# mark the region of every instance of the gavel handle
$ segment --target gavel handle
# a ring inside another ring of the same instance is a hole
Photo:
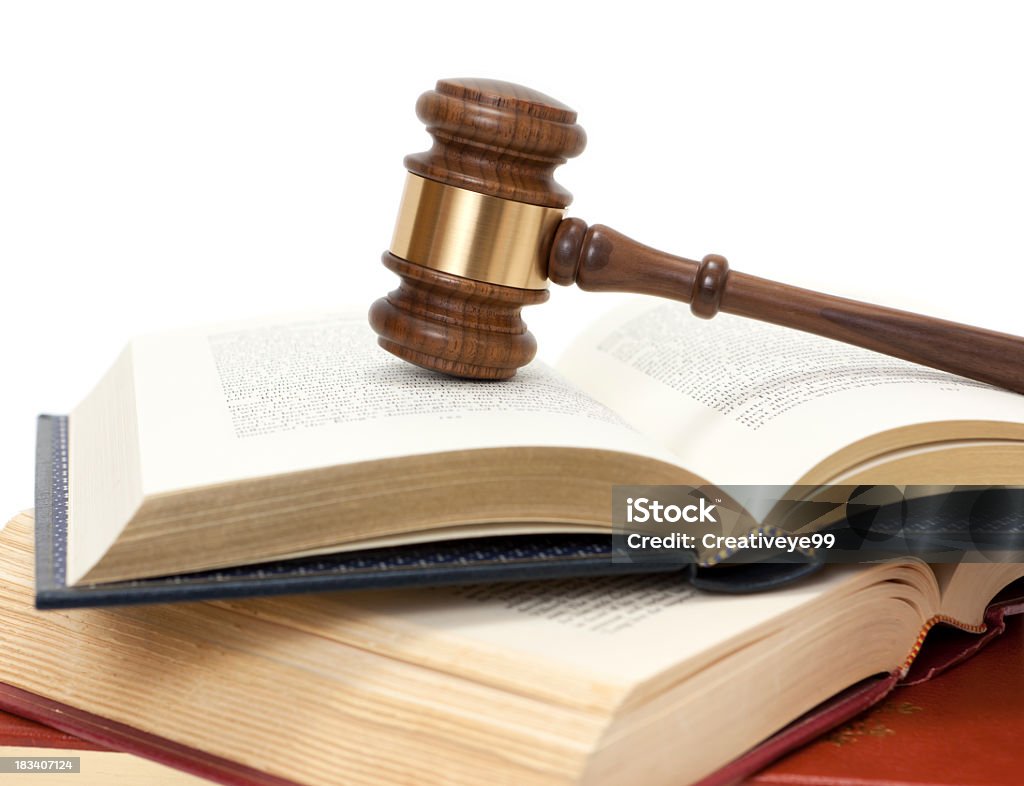
[[[549,260],[549,279],[560,284],[576,283],[583,290],[625,292],[652,295],[690,303],[693,314],[708,319],[722,311],[816,334],[994,385],[1024,394],[1024,338],[811,291],[732,271],[724,257],[709,254],[701,262],[671,255],[641,244],[603,225],[588,227],[582,220],[566,219],[559,226]]]

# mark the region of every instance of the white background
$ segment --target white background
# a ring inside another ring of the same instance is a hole
[[[404,175],[402,157],[429,146],[413,108],[417,96],[442,76],[483,76],[522,82],[574,106],[590,140],[587,152],[561,169],[559,179],[577,196],[571,212],[687,257],[722,252],[736,270],[1024,334],[1020,271],[1024,262],[1024,25],[1013,3],[936,2],[580,4],[550,1],[537,3],[130,3],[5,3],[0,6],[0,374],[0,517],[31,505],[35,414],[68,411],[89,390],[131,335],[156,329],[332,303],[368,303],[395,283],[378,261],[390,238]],[[580,326],[606,310],[616,297],[558,289],[549,304],[527,313],[544,357],[553,358]]]

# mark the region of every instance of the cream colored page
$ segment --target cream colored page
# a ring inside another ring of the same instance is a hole
[[[135,513],[143,497],[139,460],[134,381],[134,360],[129,347],[118,359],[92,392],[69,416],[66,437],[70,447],[69,470],[67,481],[69,523],[66,574],[69,584],[80,577],[86,568],[97,561],[112,541],[120,527]]]
[[[455,450],[511,446],[570,446],[616,450],[671,459],[670,453],[638,433],[544,365],[535,362],[510,382],[496,383],[455,380],[408,365],[380,349],[361,309],[357,312],[310,314],[191,330],[143,338],[133,342],[143,489],[148,494],[359,461]]]
[[[1024,422],[1024,397],[928,368],[805,333],[724,314],[707,321],[694,318],[685,304],[644,302],[618,310],[576,341],[558,362],[557,369],[644,433],[655,436],[678,456],[680,464],[716,484],[792,484],[823,459],[859,439],[897,427],[942,420],[991,420]]]
[[[798,608],[842,590],[872,568],[835,566],[795,585],[766,593],[728,595],[696,591],[677,573],[442,588],[412,592],[379,592],[329,596],[333,602],[357,605],[359,609],[386,615],[385,625],[424,630],[454,641],[466,640],[502,652],[517,652],[536,662],[549,663],[615,683],[634,684],[732,641],[736,642]],[[330,617],[330,606],[323,610]]]

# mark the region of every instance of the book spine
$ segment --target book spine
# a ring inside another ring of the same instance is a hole
[[[915,642],[903,663],[898,670],[902,679],[906,677],[920,652],[928,634],[935,625],[943,623],[967,632],[977,634],[984,634],[990,629],[988,624],[984,623],[977,625],[962,622],[945,614],[936,614],[923,625]]]
[[[974,626],[965,626],[955,622],[950,623],[961,629],[979,633],[976,637],[942,642],[930,642],[928,646],[922,648],[924,637],[933,625],[929,625],[922,633],[916,645],[916,651],[912,652],[901,680],[901,685],[914,685],[931,679],[973,656],[1006,630],[1006,617],[1024,613],[1024,598],[1012,598],[991,605],[987,608],[983,624],[976,631]]]

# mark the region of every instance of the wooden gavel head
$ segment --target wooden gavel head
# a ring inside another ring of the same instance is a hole
[[[720,311],[812,333],[1024,393],[1024,338],[814,292],[733,271],[724,257],[709,253],[700,262],[649,248],[605,226],[562,216],[572,196],[552,179],[555,167],[584,150],[585,136],[572,110],[543,94],[506,82],[463,79],[442,81],[418,99],[417,112],[435,141],[430,151],[407,157],[408,179],[391,248],[383,256],[384,265],[401,276],[400,287],[372,305],[369,318],[383,348],[412,363],[455,376],[479,379],[507,379],[533,358],[537,344],[520,317],[521,307],[547,300],[547,281],[593,291],[641,293],[688,303],[694,316],[711,319]]]
[[[408,174],[393,240],[381,261],[402,279],[398,288],[372,304],[369,317],[381,347],[414,364],[451,375],[477,379],[507,379],[536,355],[536,341],[521,318],[520,307],[547,301],[548,260],[571,194],[552,179],[556,167],[583,151],[587,139],[574,111],[542,93],[509,82],[474,79],[445,79],[420,97],[415,110],[434,140],[430,150],[404,158]]]

